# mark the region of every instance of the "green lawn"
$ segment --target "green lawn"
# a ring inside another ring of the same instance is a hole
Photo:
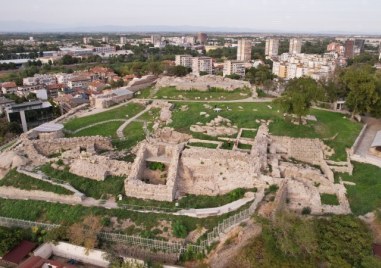
[[[126,119],[135,115],[145,109],[142,105],[133,103],[128,103],[130,104],[125,105],[105,111],[100,113],[79,118],[75,118],[65,123],[65,129],[73,131],[80,128],[91,124],[100,122],[112,119]],[[125,116],[128,115],[128,117]]]
[[[97,181],[79,176],[73,174],[66,170],[62,171],[54,169],[48,164],[41,167],[41,169],[44,173],[52,178],[61,180],[66,181],[79,191],[85,194],[86,196],[95,198],[96,199],[105,198],[109,195],[114,196],[124,193],[124,177],[114,177],[116,176],[106,178],[104,181]]]
[[[254,139],[256,137],[257,131],[251,130],[243,130],[241,136],[241,137],[245,138],[249,138]]]
[[[351,181],[357,184],[354,186],[346,185],[347,191],[347,196],[353,213],[357,215],[362,215],[381,207],[381,168],[372,165],[354,162],[354,169],[353,176],[349,176],[349,175],[345,173],[335,175],[341,177],[345,181]]]
[[[51,184],[51,183],[40,180],[34,178],[18,172],[14,168],[8,172],[4,178],[0,180],[0,186],[10,186],[21,189],[26,190],[40,190],[48,192],[51,192],[62,195],[72,195],[72,192],[60,186]]]
[[[334,194],[322,194],[320,195],[321,199],[321,203],[324,205],[339,205],[339,202],[337,196]]]
[[[207,148],[211,148],[213,149],[217,148],[218,145],[217,144],[209,143],[195,142],[193,143],[188,143],[189,146],[200,147]]]
[[[204,107],[202,103],[177,103],[172,116],[173,121],[170,126],[181,132],[192,134],[196,138],[214,140],[218,139],[201,133],[191,133],[189,129],[191,125],[195,124],[198,122],[205,123],[209,122],[218,115],[229,119],[239,127],[246,128],[258,128],[260,124],[256,123],[257,119],[273,120],[269,127],[271,135],[288,136],[299,138],[332,138],[337,134],[336,138],[330,141],[326,141],[327,145],[332,146],[336,153],[331,159],[338,160],[346,160],[346,155],[345,148],[351,148],[363,125],[352,121],[342,115],[342,114],[315,109],[311,109],[310,114],[317,117],[318,122],[309,121],[307,125],[294,125],[288,120],[284,119],[283,114],[278,111],[278,107],[272,103],[209,103],[214,109],[215,105],[223,110],[217,113]],[[188,105],[188,111],[180,111],[181,105]],[[211,117],[207,118],[199,113],[203,111],[208,113]],[[272,106],[272,110],[268,108],[268,105]]]
[[[239,150],[240,149],[251,150],[252,146],[253,145],[240,143],[238,145]]]
[[[70,136],[78,137],[81,136],[93,136],[97,135],[116,138],[117,137],[116,133],[117,129],[124,123],[121,121],[119,122],[117,121],[113,122],[110,122],[98,125],[88,128],[82,130]]]
[[[113,141],[113,145],[119,150],[126,149],[130,149],[141,141],[145,139],[145,134],[143,129],[144,123],[142,122],[131,122],[124,130],[124,135],[126,139],[121,141],[122,140],[115,140]],[[154,120],[158,117],[160,113],[160,109],[155,108],[148,111],[139,117],[138,120],[146,120],[147,122],[147,126],[149,131],[152,132],[152,128]]]
[[[145,99],[150,98],[152,93],[153,93],[153,87],[149,87],[144,89],[143,89],[139,91],[141,93],[139,94],[135,93],[135,97],[138,98]]]
[[[210,89],[209,91],[187,90],[188,91],[182,90],[178,90],[174,87],[164,87],[159,89],[157,93],[155,94],[155,98],[162,99],[167,98],[165,99],[170,99],[177,100],[175,99],[194,100],[200,98],[200,100],[236,100],[245,99],[252,96],[251,90],[246,88],[242,89],[236,89],[233,91],[226,91],[222,89]]]

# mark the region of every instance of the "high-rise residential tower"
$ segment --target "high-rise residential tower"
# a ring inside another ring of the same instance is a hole
[[[302,43],[302,39],[298,38],[293,38],[291,39],[290,40],[289,53],[292,54],[299,54],[301,53]]]
[[[278,54],[279,48],[279,39],[277,39],[271,38],[266,40],[265,55],[270,57],[279,55]]]
[[[238,41],[237,54],[237,60],[240,61],[250,61],[251,59],[251,47],[252,49],[251,41],[247,39],[242,39]]]

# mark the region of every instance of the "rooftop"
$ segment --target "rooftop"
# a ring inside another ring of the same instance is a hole
[[[36,248],[37,244],[34,243],[29,241],[23,240],[22,242],[5,255],[4,255],[2,259],[9,262],[17,264],[21,263],[21,262],[32,250]]]

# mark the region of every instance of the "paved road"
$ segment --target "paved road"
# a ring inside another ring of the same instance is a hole
[[[368,150],[370,147],[377,132],[381,130],[381,121],[380,119],[370,118],[364,118],[364,120],[367,125],[367,127],[362,137],[359,141],[358,146],[355,153],[363,157],[364,157],[368,154]]]

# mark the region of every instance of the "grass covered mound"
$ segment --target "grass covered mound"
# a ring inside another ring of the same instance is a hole
[[[194,125],[198,122],[206,124],[219,115],[230,120],[235,125],[239,128],[252,128],[257,129],[259,125],[256,120],[272,120],[269,129],[271,134],[281,136],[288,136],[298,138],[315,138],[326,139],[325,143],[334,149],[335,153],[332,159],[345,161],[347,157],[345,149],[352,146],[362,128],[361,124],[352,121],[341,114],[322,110],[311,109],[309,114],[316,116],[318,122],[308,121],[308,125],[295,125],[289,120],[284,118],[283,114],[275,104],[271,103],[208,103],[212,108],[217,107],[223,109],[219,112],[214,112],[213,109],[208,109],[204,107],[204,103],[178,103],[174,102],[176,106],[172,116],[173,121],[170,126],[181,132],[191,134],[195,138],[211,140],[216,140],[217,138],[206,135],[202,133],[192,133],[189,126]],[[188,105],[188,111],[181,111],[181,105]],[[199,112],[207,112],[211,117],[206,117]],[[244,135],[253,137],[253,133],[245,133]]]
[[[191,90],[177,90],[176,87],[163,87],[158,90],[154,97],[160,99],[174,99],[174,100],[178,99],[193,100],[198,99],[203,100],[207,99],[208,100],[236,100],[245,99],[251,97],[252,93],[250,89],[246,88],[240,89],[236,89],[232,91],[227,91],[223,89],[216,88],[212,88],[207,91]]]
[[[17,188],[24,190],[39,190],[49,192],[51,192],[62,195],[72,195],[72,192],[60,186],[51,184],[51,183],[40,180],[34,178],[18,172],[14,168],[8,172],[4,178],[0,180],[0,186],[9,186]]]
[[[92,124],[113,119],[127,119],[135,115],[144,110],[144,106],[138,104],[132,103],[128,103],[130,104],[120,106],[116,108],[112,108],[107,111],[88,116],[75,118],[65,123],[64,125],[67,130],[75,131],[75,130]]]

